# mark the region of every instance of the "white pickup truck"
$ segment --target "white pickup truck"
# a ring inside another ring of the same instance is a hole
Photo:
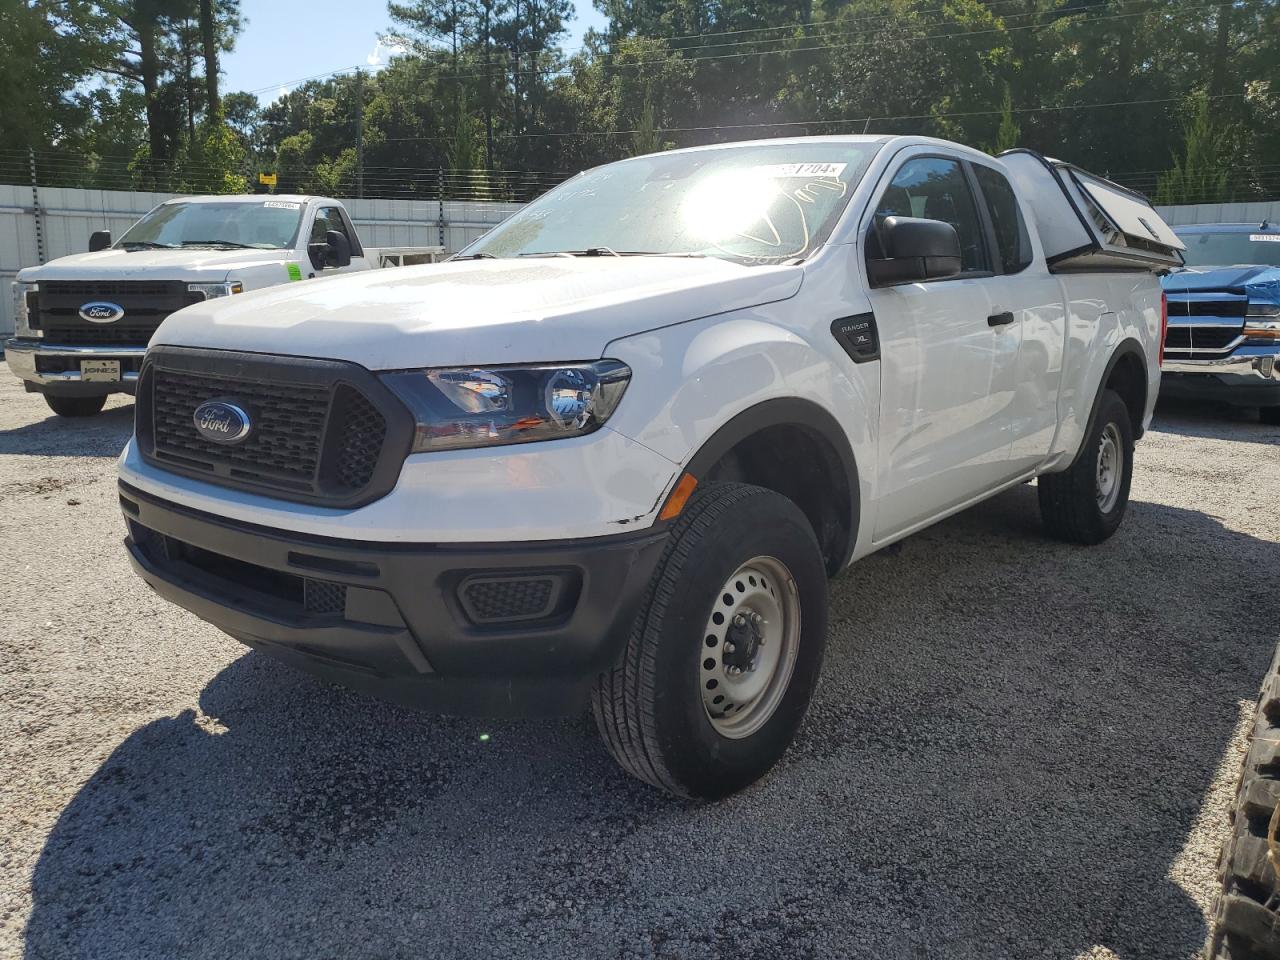
[[[631,774],[683,796],[720,797],[760,778],[791,743],[817,682],[827,631],[827,579],[858,559],[991,495],[1036,478],[1046,531],[1069,541],[1094,544],[1113,534],[1125,514],[1135,447],[1156,402],[1163,319],[1159,273],[1180,262],[1177,241],[1143,199],[1072,167],[1023,152],[998,159],[953,143],[919,137],[866,136],[781,140],[680,150],[623,161],[580,173],[443,264],[227,298],[177,313],[155,335],[139,381],[136,434],[119,461],[120,494],[133,566],[154,589],[245,643],[322,676],[401,702],[465,714],[574,713],[591,704],[608,749]]]
[[[440,247],[364,249],[342,203],[319,196],[191,196],[166,201],[145,215],[114,244],[108,231],[93,233],[87,253],[68,256],[20,271],[14,283],[16,334],[3,345],[10,370],[24,382],[28,391],[42,393],[55,413],[68,417],[98,414],[110,393],[134,391],[146,345],[160,323],[170,314],[190,304],[313,277],[363,271],[411,256],[431,257]]]

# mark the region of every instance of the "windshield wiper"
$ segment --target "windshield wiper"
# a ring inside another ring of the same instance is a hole
[[[499,259],[495,255],[484,252],[462,255],[456,255],[449,258],[450,261],[462,261],[486,259]]]
[[[546,251],[536,251],[517,254],[521,257],[558,257],[573,256],[577,257],[604,256],[618,257],[623,255],[609,247],[605,246],[596,246],[580,250]]]
[[[133,247],[151,249],[174,249],[174,245],[150,241],[138,240],[133,241],[122,241],[122,246],[126,249]]]
[[[254,249],[252,245],[234,241],[224,240],[213,239],[209,240],[188,240],[182,241],[182,246],[220,246],[233,248]]]
[[[665,257],[688,257],[701,258],[707,255],[697,252],[620,251],[606,246],[596,246],[580,250],[548,251],[526,252],[517,255],[521,257],[597,257],[601,256],[620,257],[636,256]]]

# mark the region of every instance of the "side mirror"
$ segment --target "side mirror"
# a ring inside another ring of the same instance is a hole
[[[929,219],[889,216],[875,226],[868,248],[867,271],[873,286],[879,287],[952,277],[961,272],[961,250],[957,232],[951,224]]]
[[[343,267],[349,265],[352,259],[352,254],[350,242],[344,234],[335,230],[328,230],[326,234],[326,244],[327,248],[326,261],[326,266]]]
[[[97,252],[110,247],[112,243],[112,233],[108,230],[102,230],[91,233],[89,240],[89,252]]]

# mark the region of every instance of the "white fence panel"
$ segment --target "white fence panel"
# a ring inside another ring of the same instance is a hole
[[[119,238],[140,216],[176,194],[38,187],[41,216],[37,219],[32,187],[0,184],[0,337],[14,330],[11,282],[19,269],[75,253],[86,252],[91,232],[106,229]],[[343,199],[363,242],[369,247],[421,246],[443,245],[448,253],[456,252],[522,207],[521,203],[486,201],[446,201],[383,199]]]
[[[1261,223],[1264,219],[1274,224],[1280,222],[1280,201],[1253,202],[1159,206],[1155,208],[1170,226],[1206,223]]]

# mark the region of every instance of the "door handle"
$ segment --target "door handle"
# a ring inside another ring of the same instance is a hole
[[[987,318],[989,326],[994,327],[1006,325],[1012,323],[1015,318],[1014,313],[1009,311],[993,314]]]

